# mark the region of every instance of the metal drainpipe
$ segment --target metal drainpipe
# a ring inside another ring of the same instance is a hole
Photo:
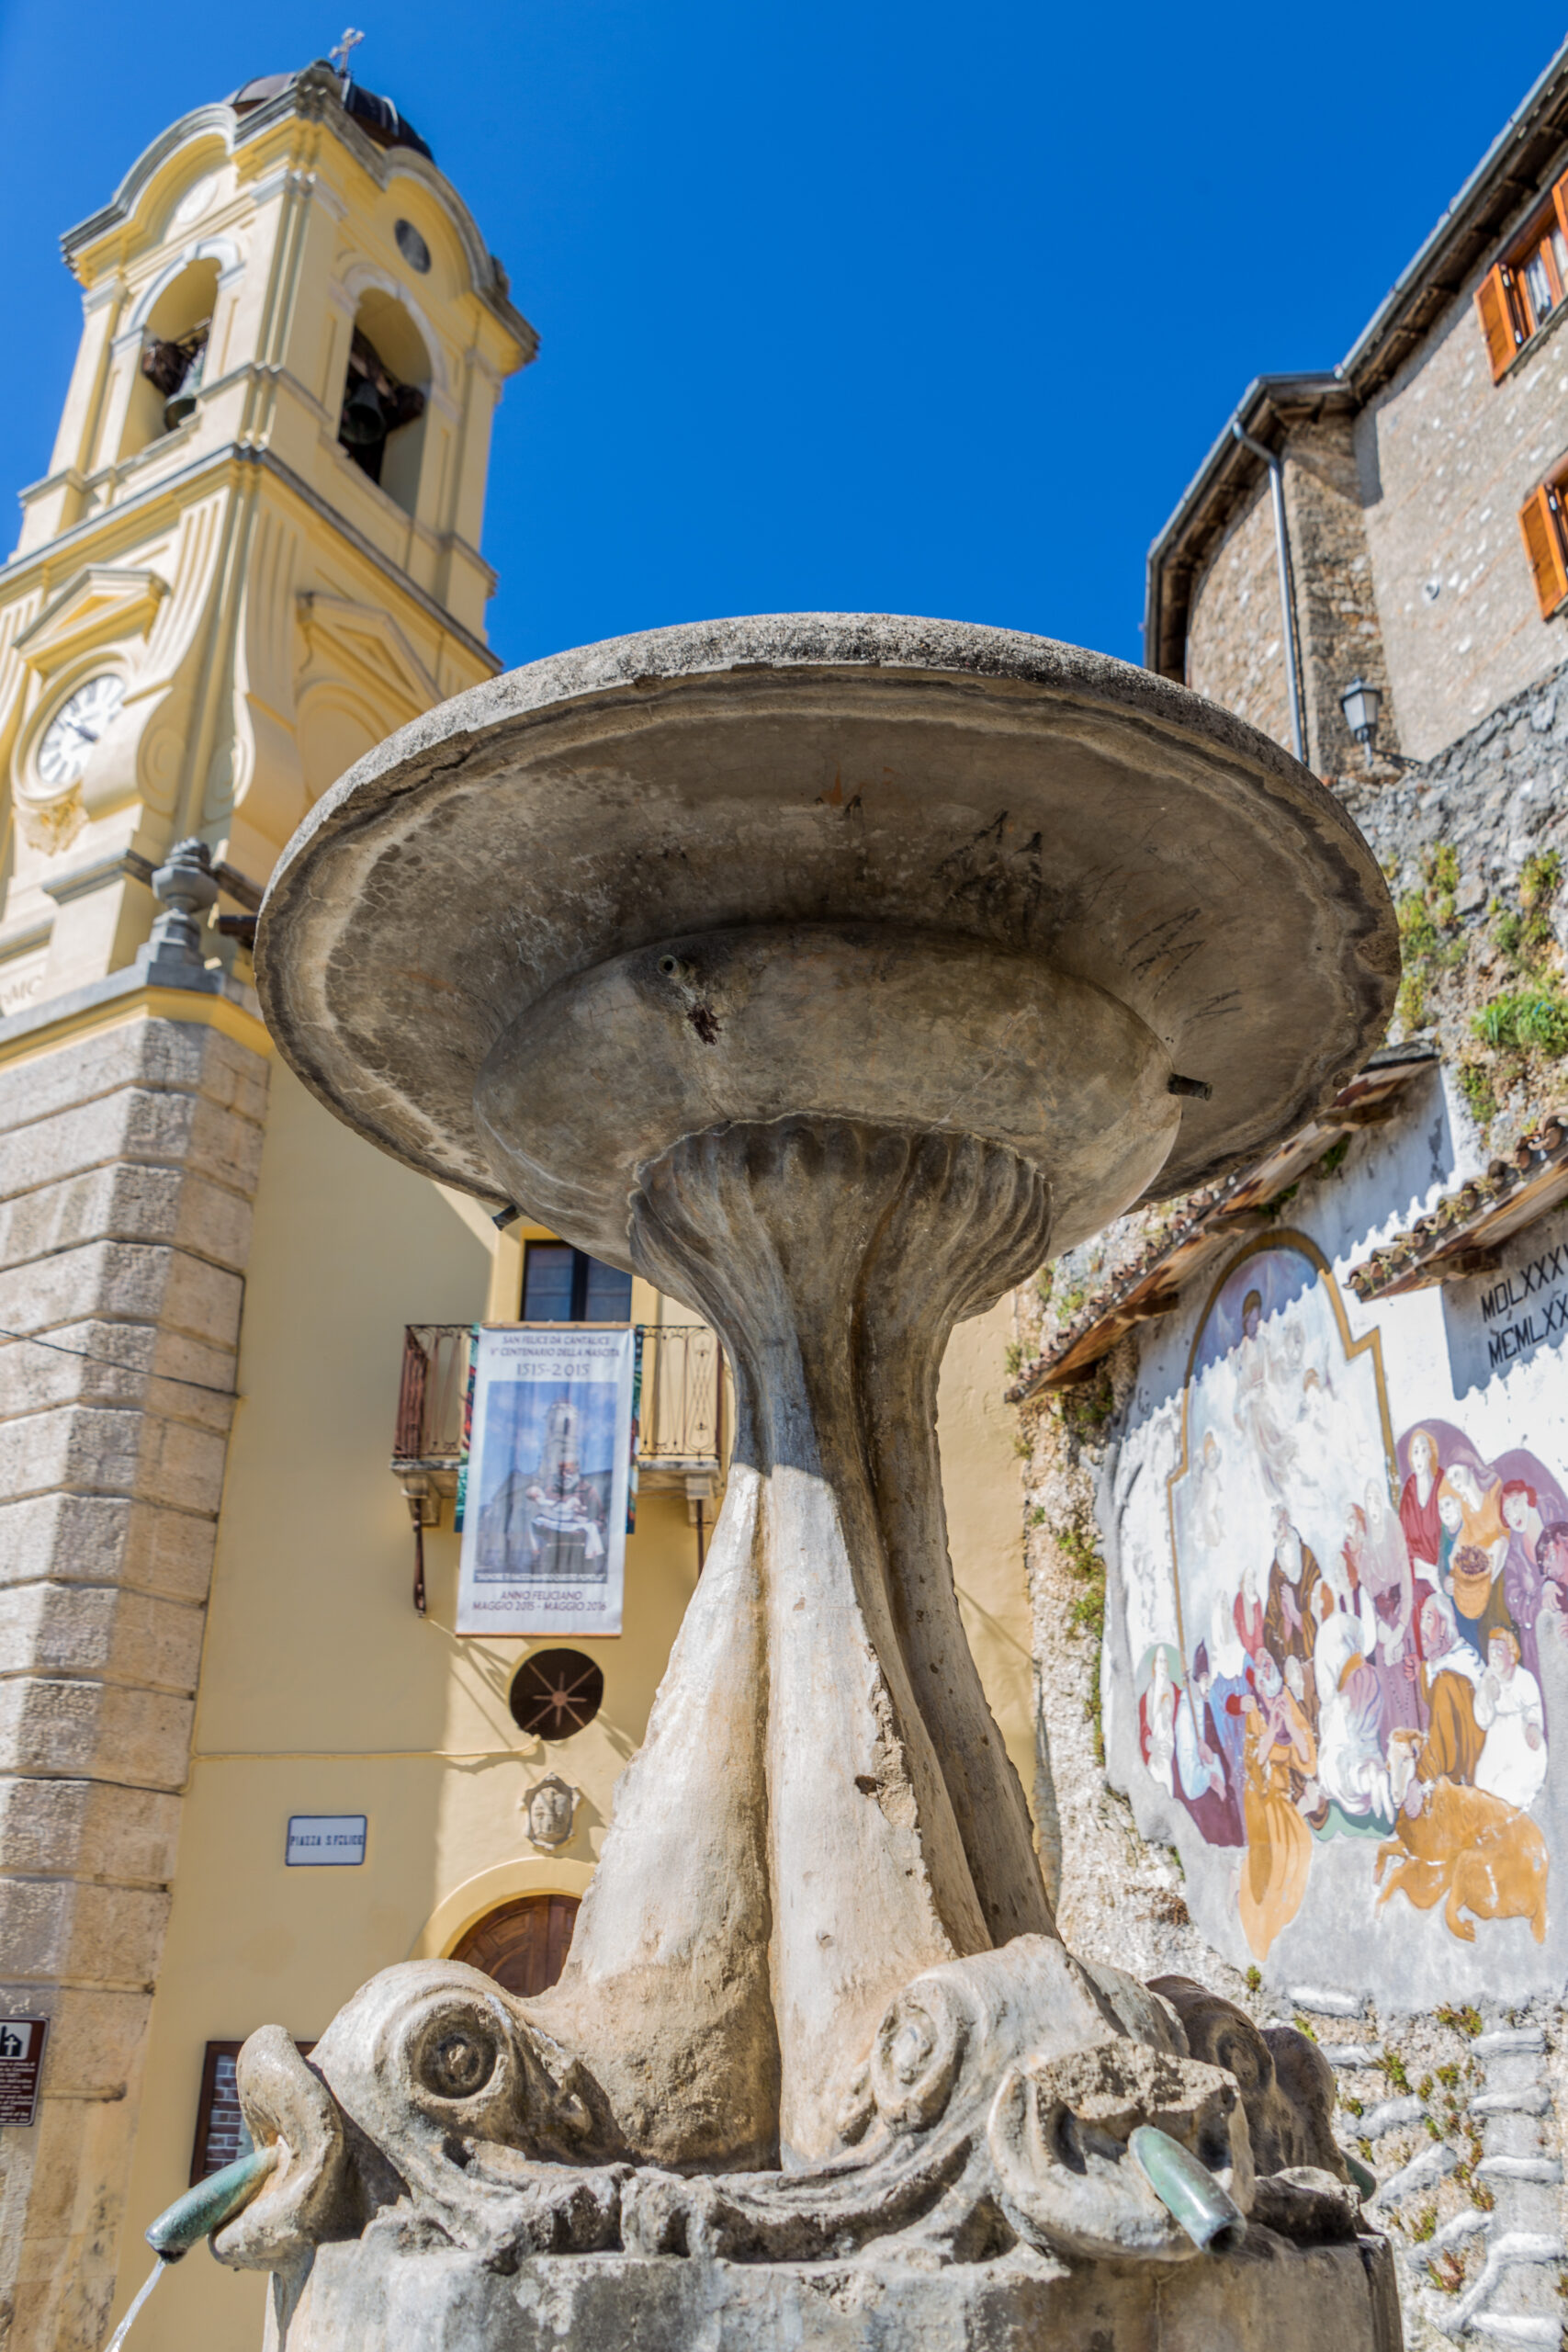
[[[1284,650],[1287,669],[1293,754],[1304,763],[1303,732],[1291,583],[1290,554],[1280,461],[1273,452],[1246,432],[1234,419],[1231,429],[1235,439],[1262,461],[1269,470],[1273,507]]]

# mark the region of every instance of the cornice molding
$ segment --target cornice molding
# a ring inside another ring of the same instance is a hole
[[[51,598],[34,620],[17,635],[14,644],[33,670],[55,669],[86,645],[123,638],[138,629],[145,637],[163,599],[169,594],[169,582],[150,568],[91,564],[83,567]]]
[[[505,666],[496,653],[293,469],[271,451],[230,442],[152,483],[118,505],[98,511],[41,547],[0,567],[0,594],[4,594],[55,560],[74,543],[89,544],[94,538],[132,537],[135,519],[159,499],[187,492],[227,469],[241,483],[246,469],[270,475],[332,528],[352,548],[479,663],[486,676],[497,674]],[[461,540],[440,538],[436,546],[450,545],[479,564],[490,578],[496,576]]]
[[[74,256],[130,220],[143,190],[161,169],[181,148],[200,136],[217,134],[230,149],[235,119],[230,107],[217,102],[189,112],[157,136],[130,167],[107,206],[61,235],[61,248],[68,265],[73,265]]]

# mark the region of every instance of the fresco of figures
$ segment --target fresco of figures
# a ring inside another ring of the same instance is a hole
[[[1568,1737],[1568,1502],[1557,1476],[1522,1448],[1487,1459],[1452,1420],[1431,1417],[1396,1435],[1390,1425],[1377,1334],[1352,1344],[1332,1275],[1308,1241],[1280,1238],[1246,1252],[1215,1289],[1197,1334],[1185,1386],[1181,1456],[1168,1487],[1177,1640],[1148,1643],[1137,1666],[1139,1744],[1146,1770],[1188,1813],[1209,1847],[1237,1849],[1239,1922],[1259,1960],[1302,1907],[1316,1852],[1331,1839],[1365,1840],[1368,1882],[1378,1900],[1438,1909],[1456,1938],[1473,1941],[1477,1921],[1519,1917],[1544,1940],[1549,1857],[1531,1810],[1544,1784],[1551,1737]]]

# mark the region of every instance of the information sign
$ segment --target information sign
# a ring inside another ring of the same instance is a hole
[[[288,1819],[286,1860],[289,1867],[345,1867],[361,1865],[365,1860],[367,1824],[366,1815],[295,1815]]]
[[[0,2128],[28,2129],[33,2125],[48,2024],[44,2018],[0,2018]]]

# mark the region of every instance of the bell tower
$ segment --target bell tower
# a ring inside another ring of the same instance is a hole
[[[319,62],[298,74],[262,78],[172,126],[134,164],[108,205],[63,238],[65,257],[84,289],[84,330],[48,477],[24,492],[21,541],[0,579],[0,738],[15,818],[0,911],[0,1013],[10,1014],[127,967],[156,912],[147,880],[173,842],[197,834],[220,864],[259,882],[311,801],[356,757],[401,723],[498,667],[484,641],[484,604],[495,582],[479,550],[491,423],[502,380],[532,358],[536,342],[464,203],[394,105]]]
[[[0,2156],[0,2328],[13,2352],[90,2352],[105,2339],[187,1789],[209,1582],[223,1503],[257,1182],[285,1231],[309,1237],[333,1180],[263,1151],[285,1121],[250,976],[254,910],[281,845],[337,775],[394,729],[500,668],[483,636],[493,577],[479,550],[492,418],[503,382],[536,346],[464,202],[396,107],[320,62],[194,111],[152,141],[105,208],[63,239],[84,300],[84,328],[48,476],[24,492],[21,538],[0,582],[0,2019],[41,2058],[31,2122],[9,2113]]]

